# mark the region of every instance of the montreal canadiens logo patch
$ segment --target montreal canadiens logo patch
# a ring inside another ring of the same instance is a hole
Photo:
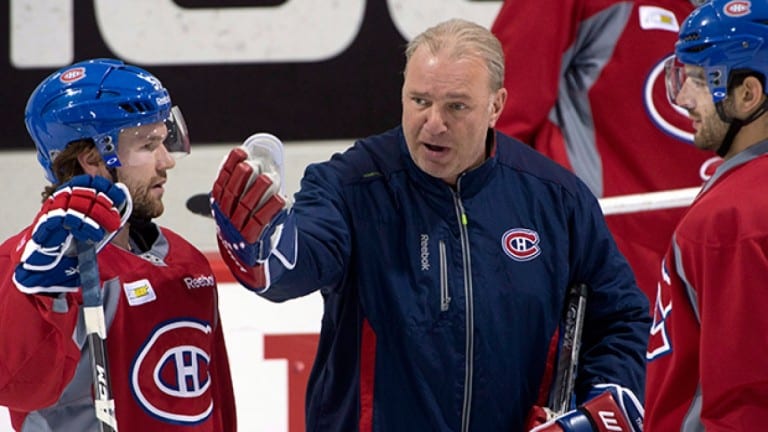
[[[210,344],[211,327],[206,323],[183,319],[164,323],[156,328],[146,341],[134,361],[131,370],[131,388],[137,402],[147,413],[160,420],[174,424],[193,425],[206,421],[212,413],[213,408],[210,371],[210,356],[206,349]]]
[[[502,248],[509,257],[516,261],[522,262],[529,261],[539,256],[541,252],[539,234],[535,231],[522,228],[515,228],[507,231],[503,234],[501,241]]]

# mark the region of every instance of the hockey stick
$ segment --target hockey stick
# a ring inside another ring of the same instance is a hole
[[[605,216],[644,211],[648,211],[684,207],[689,206],[700,190],[700,187],[693,187],[655,192],[633,194],[600,198],[599,202]],[[199,193],[189,197],[186,203],[187,209],[192,213],[206,217],[211,217],[210,204],[207,193]]]
[[[659,210],[673,208],[685,207],[691,204],[701,189],[701,187],[690,187],[692,188],[675,189],[655,192],[632,194],[617,196],[600,198],[599,202],[605,216],[611,215],[644,211]]]
[[[186,204],[187,209],[191,212],[198,215],[211,218],[212,217],[210,201],[208,193],[200,193],[192,196],[187,199]]]
[[[91,363],[94,397],[95,414],[99,423],[99,430],[103,432],[114,432],[118,431],[115,413],[114,400],[112,396],[106,349],[106,328],[100,282],[95,245],[77,241],[78,264],[82,288],[84,322],[91,355]]]
[[[563,329],[562,346],[559,355],[555,379],[549,402],[549,408],[554,416],[559,416],[569,411],[575,386],[582,332],[584,322],[588,289],[586,284],[580,283],[571,286],[568,291],[563,319]]]

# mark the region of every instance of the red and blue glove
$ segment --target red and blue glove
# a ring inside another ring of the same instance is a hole
[[[20,291],[30,294],[42,293],[55,294],[78,291],[80,285],[75,240],[95,244],[98,252],[111,239],[124,224],[128,218],[132,209],[132,203],[127,188],[119,183],[113,183],[101,176],[78,175],[62,185],[45,201],[32,226],[31,236],[25,244],[21,259],[14,272],[13,281]]]
[[[631,390],[614,384],[600,384],[594,386],[587,397],[587,401],[576,409],[548,421],[530,430],[530,432],[642,432],[642,427],[644,412],[642,405]]]
[[[250,290],[262,291],[268,288],[272,279],[283,270],[294,266],[296,255],[296,235],[293,219],[289,217],[289,205],[279,193],[282,182],[282,143],[270,134],[256,134],[248,138],[243,145],[234,149],[228,154],[220,168],[210,196],[212,213],[217,225],[218,246],[223,259],[237,279]],[[270,258],[275,258],[274,262],[270,266]]]

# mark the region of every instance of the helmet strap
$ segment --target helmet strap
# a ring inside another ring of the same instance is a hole
[[[116,171],[116,167],[107,167],[108,172],[109,172],[111,177],[111,181],[114,183],[118,182],[117,172]]]
[[[717,155],[721,157],[725,157],[732,145],[735,137],[743,126],[751,123],[763,115],[768,109],[768,98],[765,98],[759,107],[753,113],[743,120],[731,117],[726,115],[722,100],[716,104],[716,108],[718,115],[723,122],[730,123],[730,126],[721,144],[716,151]]]
[[[730,122],[730,126],[721,144],[716,151],[716,154],[721,157],[725,157],[728,152],[733,144],[733,140],[744,124],[743,122],[737,119],[735,119]]]

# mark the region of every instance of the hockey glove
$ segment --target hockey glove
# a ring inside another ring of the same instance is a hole
[[[239,147],[232,150],[221,165],[211,193],[211,209],[217,225],[217,237],[220,253],[235,277],[249,289],[259,291],[266,290],[277,273],[294,265],[296,252],[296,236],[293,218],[289,217],[290,205],[281,195],[283,177],[283,144],[274,136],[262,133],[251,136]],[[278,260],[270,265],[270,257]]]
[[[631,432],[642,432],[642,424],[645,411],[639,401],[630,390],[614,384],[600,384],[594,386],[590,392],[587,401],[575,410],[566,413],[530,430],[530,432]]]
[[[80,285],[75,240],[95,244],[98,252],[111,239],[124,224],[130,215],[132,208],[132,203],[127,188],[119,183],[113,183],[100,176],[79,175],[64,183],[45,201],[32,226],[31,237],[25,244],[20,263],[16,267],[13,280],[19,291],[30,294],[42,293],[55,294],[78,291]]]

